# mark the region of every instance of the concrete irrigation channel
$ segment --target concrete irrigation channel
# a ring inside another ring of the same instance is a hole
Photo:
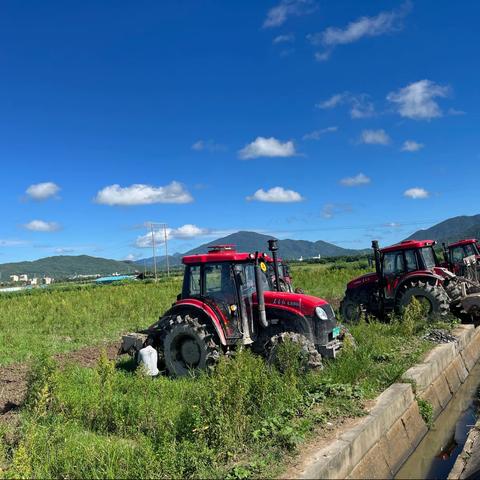
[[[361,479],[374,478],[447,478],[453,463],[463,447],[469,429],[474,421],[474,413],[471,406],[480,382],[480,328],[475,329],[473,325],[461,325],[452,332],[457,341],[436,346],[422,362],[409,369],[403,376],[400,383],[395,383],[376,398],[368,414],[347,430],[339,431],[335,439],[327,445],[319,448],[287,472],[288,476],[296,478],[338,479],[349,478]],[[420,412],[419,405],[428,406],[433,426],[429,429]],[[478,443],[480,449],[480,437]]]

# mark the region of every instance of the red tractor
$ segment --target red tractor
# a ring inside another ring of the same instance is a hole
[[[183,376],[193,370],[204,369],[215,364],[220,354],[227,354],[242,345],[248,345],[255,351],[274,359],[277,346],[287,339],[298,343],[305,353],[309,366],[320,366],[322,356],[334,358],[341,346],[341,331],[332,308],[325,300],[307,295],[280,291],[276,241],[269,244],[274,258],[262,253],[238,253],[232,245],[213,246],[208,253],[185,256],[182,260],[185,266],[183,288],[172,307],[155,323],[143,331],[124,336],[120,352],[135,355],[147,345],[154,347],[158,353],[159,363],[171,376]],[[268,267],[268,263],[273,264],[274,275],[278,280],[273,283]]]
[[[457,275],[468,277],[473,273],[475,278],[472,279],[478,281],[477,270],[480,263],[480,253],[477,239],[465,239],[447,245],[443,242],[443,251],[445,261],[443,265]],[[474,268],[468,268],[474,265]]]
[[[455,302],[459,303],[461,298],[467,294],[462,289],[458,278],[445,268],[440,266],[433,248],[436,242],[429,240],[416,241],[411,239],[392,246],[380,249],[376,240],[372,242],[376,272],[367,274],[348,282],[344,298],[341,303],[341,313],[344,320],[348,322],[354,322],[358,320],[362,312],[384,319],[391,313],[401,313],[414,297],[426,304],[430,315],[445,315],[451,311],[451,305]]]

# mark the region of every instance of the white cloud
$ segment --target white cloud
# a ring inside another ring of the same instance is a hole
[[[41,220],[32,220],[32,221],[24,225],[24,229],[25,228],[32,231],[43,232],[49,232],[58,231],[61,227],[58,223],[54,222],[48,222]]]
[[[402,22],[403,18],[407,15],[411,7],[410,2],[406,2],[400,9],[391,11],[382,12],[375,16],[370,17],[366,16],[361,17],[354,21],[350,22],[347,26],[342,28],[334,27],[330,27],[320,33],[312,34],[307,37],[313,45],[318,46],[322,45],[326,50],[322,53],[317,52],[315,56],[317,60],[327,60],[335,46],[349,44],[355,42],[367,37],[374,37],[399,31],[403,28]]]
[[[328,99],[317,104],[316,107],[322,109],[332,109],[338,106],[346,104],[350,105],[350,116],[354,119],[368,118],[375,115],[375,108],[368,95],[363,93],[361,94],[353,94],[347,91],[333,95]]]
[[[125,261],[129,261],[133,262],[139,258],[139,256],[138,254],[134,254],[130,253],[131,254],[126,255],[124,259]]]
[[[424,146],[425,145],[412,140],[406,140],[403,144],[402,149],[400,150],[410,152],[415,152],[423,148]]]
[[[261,157],[290,157],[296,155],[295,147],[293,141],[288,141],[283,143],[273,137],[268,138],[262,137],[257,137],[252,143],[248,144],[238,152],[240,159],[251,159]]]
[[[424,199],[429,197],[429,192],[423,188],[415,187],[416,188],[411,188],[407,190],[404,192],[404,196],[405,196],[412,199]]]
[[[256,201],[278,203],[290,203],[303,201],[304,199],[298,192],[291,190],[286,189],[277,186],[270,189],[266,191],[262,189],[257,190],[253,195],[246,198],[249,201]]]
[[[382,128],[377,130],[363,130],[361,136],[361,142],[367,144],[388,145],[391,140],[388,134]]]
[[[188,239],[205,236],[212,232],[208,229],[199,227],[192,224],[186,224],[177,228],[167,228],[166,231],[168,240],[177,239]],[[158,245],[163,244],[165,240],[165,233],[163,229],[159,229],[153,231],[154,237],[152,237],[152,231],[146,234],[138,237],[136,241],[136,246],[140,248],[152,247],[152,238],[155,238],[155,243]]]
[[[207,151],[212,152],[225,151],[226,149],[225,145],[219,144],[212,140],[198,140],[191,146],[192,150],[199,151]]]
[[[0,247],[13,247],[24,246],[28,244],[29,243],[23,240],[5,239],[0,239]]]
[[[60,187],[56,184],[52,182],[44,182],[42,183],[34,184],[28,187],[26,191],[27,196],[28,196],[34,200],[45,200],[56,195],[60,191]]]
[[[314,56],[315,60],[321,62],[326,61],[330,58],[331,54],[331,50],[327,50],[323,52],[315,52]]]
[[[364,94],[361,94],[356,96],[351,96],[350,100],[351,106],[350,114],[352,119],[358,119],[367,118],[371,117],[375,115],[375,109],[373,103],[369,99],[368,95]]]
[[[273,44],[289,43],[294,42],[295,38],[294,34],[292,33],[288,33],[290,34],[279,35],[275,37],[272,41]]]
[[[392,228],[400,228],[402,225],[400,223],[394,222],[390,222],[385,224],[385,227]]]
[[[281,0],[279,4],[269,10],[266,18],[263,24],[264,28],[278,27],[285,23],[289,16],[297,16],[306,15],[311,13],[317,8],[312,0]]]
[[[58,247],[54,249],[54,251],[55,253],[61,255],[74,253],[75,251],[75,249],[70,247]]]
[[[327,133],[337,132],[338,128],[337,126],[332,126],[323,129],[315,130],[311,132],[306,134],[302,137],[304,141],[305,140],[318,140],[324,135]]]
[[[340,184],[344,186],[351,187],[357,186],[364,185],[371,183],[371,179],[367,176],[362,173],[360,173],[355,176],[351,177],[347,177],[340,180]]]
[[[466,112],[461,110],[458,110],[453,108],[449,108],[448,113],[449,115],[454,116],[461,116],[466,114]]]
[[[438,104],[434,99],[438,97],[442,98],[447,96],[449,92],[449,87],[439,85],[429,80],[425,79],[410,84],[399,90],[388,94],[387,100],[396,104],[399,114],[403,117],[419,120],[425,119],[427,120],[442,116],[442,112]]]
[[[348,213],[352,212],[352,206],[349,204],[342,204],[328,203],[323,206],[321,213],[321,216],[326,219],[330,219],[337,215],[337,214]]]
[[[316,105],[317,108],[324,109],[331,109],[345,102],[345,101],[348,97],[350,95],[348,91],[343,93],[335,94],[326,100]]]
[[[180,182],[173,181],[169,185],[157,187],[149,185],[139,184],[134,184],[128,187],[122,187],[117,184],[111,185],[104,188],[97,193],[95,200],[97,203],[111,206],[121,206],[144,205],[162,203],[183,204],[192,202],[193,198]]]

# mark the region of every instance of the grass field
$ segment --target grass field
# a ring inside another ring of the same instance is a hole
[[[75,365],[59,368],[49,359],[37,359],[40,353],[50,354],[105,340],[116,339],[120,332],[149,324],[174,300],[180,285],[176,280],[158,284],[130,284],[114,286],[63,290],[0,298],[2,342],[0,361],[4,363],[36,357],[25,406],[21,412],[19,425],[0,425],[0,475],[7,478],[132,477],[164,478],[181,477],[224,478],[272,477],[279,473],[286,457],[315,432],[321,433],[324,427],[344,417],[363,415],[363,404],[394,382],[432,346],[419,335],[427,328],[418,311],[410,310],[405,319],[388,324],[362,322],[351,330],[358,344],[356,349],[347,345],[339,359],[327,363],[322,371],[304,373],[299,367],[295,348],[286,344],[281,372],[245,350],[231,358],[223,358],[213,374],[177,380],[166,378],[150,379],[132,370],[128,359],[116,365],[104,358],[95,369]],[[295,285],[333,301],[342,296],[346,281],[362,271],[358,266],[337,267],[307,265],[294,268]]]

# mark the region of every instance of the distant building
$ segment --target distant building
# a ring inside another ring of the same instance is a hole
[[[53,278],[49,277],[43,277],[42,282],[43,285],[49,285],[53,283]]]
[[[27,282],[28,280],[28,275],[26,274],[21,274],[23,275],[19,275],[19,281],[23,282]]]
[[[38,283],[39,279],[35,277],[35,278],[30,279],[30,285],[34,286],[38,285]]]
[[[19,280],[19,276],[17,275],[10,275],[10,281],[13,282],[18,282]]]

